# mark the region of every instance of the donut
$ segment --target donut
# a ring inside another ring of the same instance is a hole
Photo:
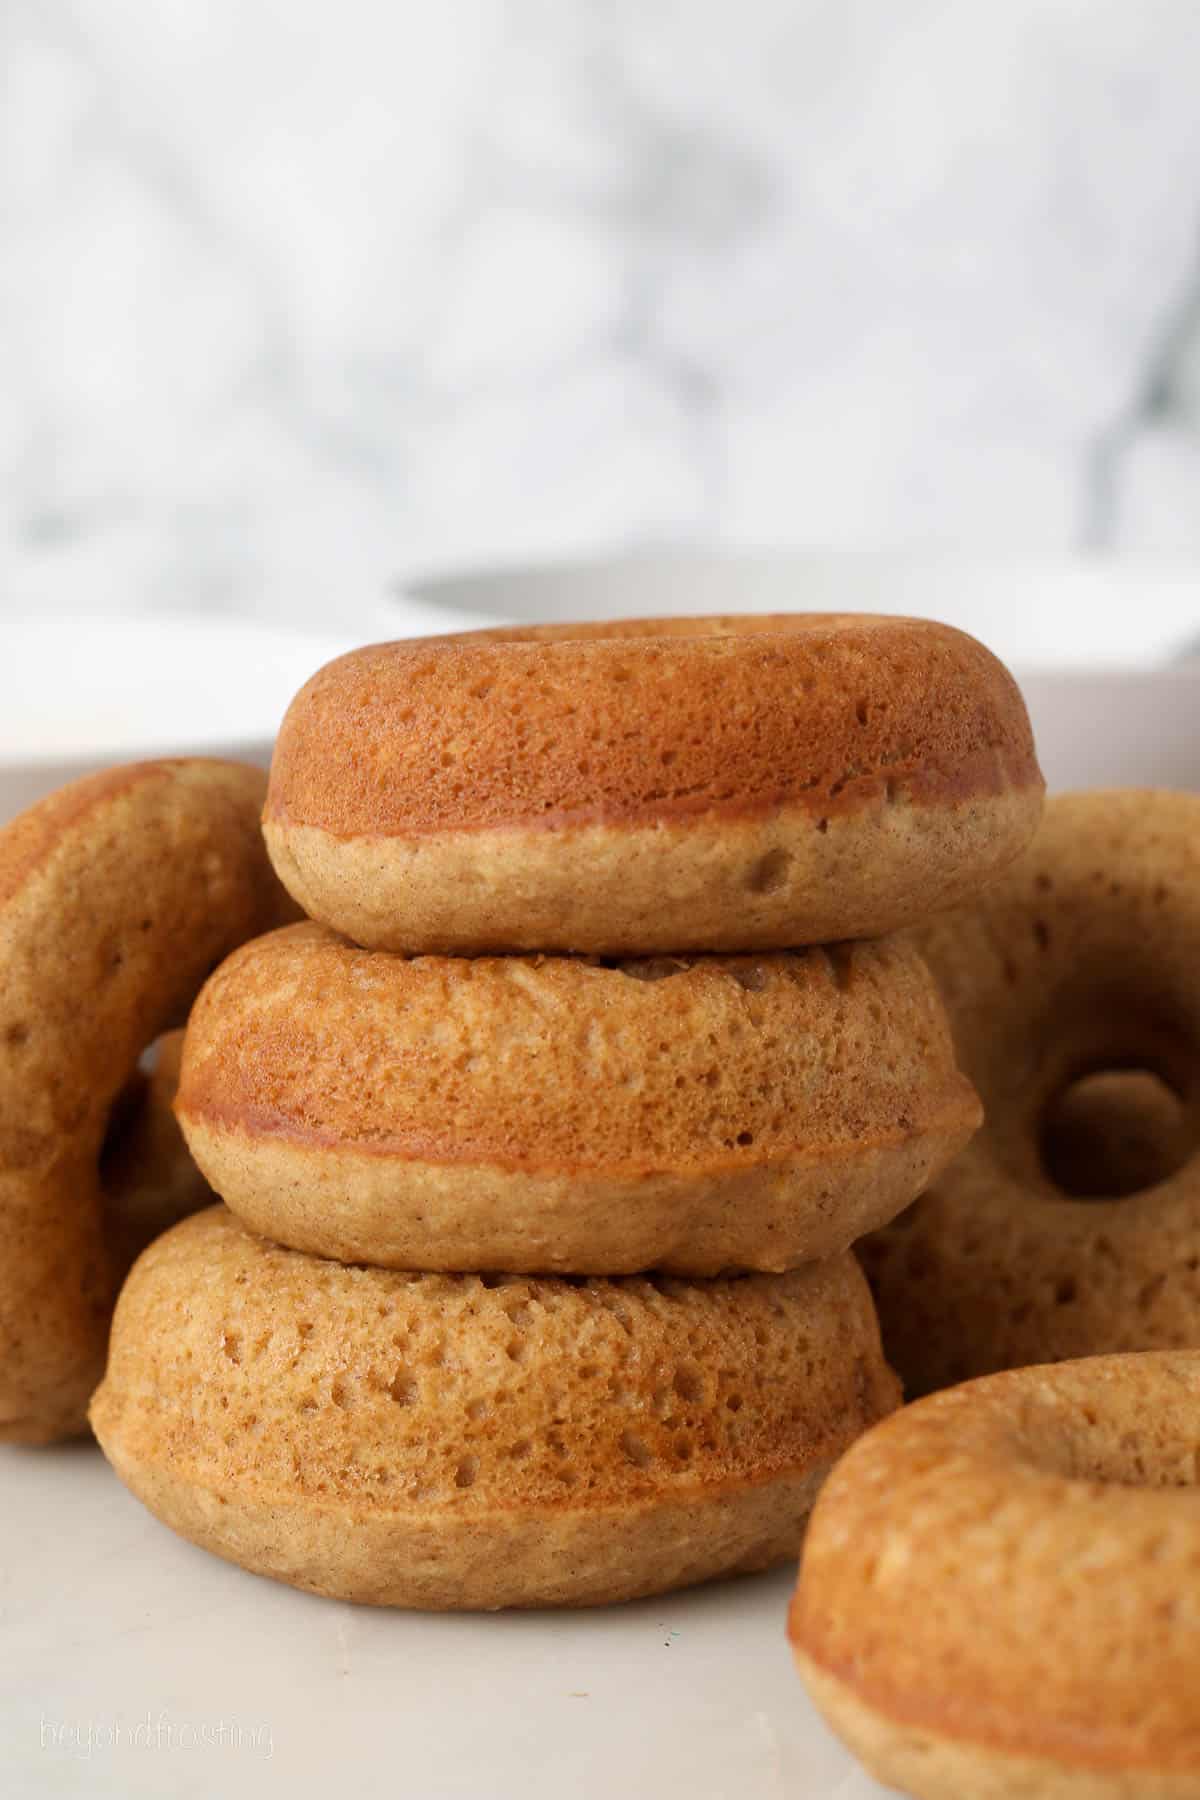
[[[181,1028],[165,1034],[154,1047],[148,1070],[139,1070],[118,1096],[110,1116],[99,1165],[106,1229],[112,1249],[113,1267],[120,1279],[145,1246],[180,1219],[212,1203],[215,1197],[189,1154],[173,1111],[179,1080],[184,1034]]]
[[[1200,1347],[1200,795],[1149,791],[1099,791],[1053,797],[1033,844],[974,907],[932,922],[914,933],[946,999],[961,1065],[984,1101],[985,1126],[913,1207],[859,1247],[881,1314],[885,1344],[910,1396],[999,1369],[1111,1351]],[[1077,1127],[1106,1105],[1110,1122],[1084,1153]]]
[[[1166,1351],[1101,1357],[1001,1373],[931,1396],[880,1424],[851,1449],[826,1483],[811,1519],[790,1620],[790,1636],[800,1674],[820,1712],[878,1780],[920,1800],[1190,1800],[1200,1795],[1200,1515],[1196,1491],[1200,1404],[1200,1354]]]
[[[901,939],[754,957],[661,958],[605,965],[569,957],[411,958],[362,949],[310,922],[254,940],[235,952],[205,985],[189,1021],[176,1111],[194,1158],[213,1188],[250,1228],[297,1249],[350,1262],[439,1271],[629,1273],[652,1267],[697,1277],[743,1267],[776,1271],[835,1253],[909,1203],[979,1125],[978,1100],[956,1067],[943,1009],[924,963]]]
[[[976,641],[943,625],[887,617],[800,614],[771,617],[671,619],[517,629],[371,646],[329,663],[300,692],[285,715],[272,763],[264,831],[278,873],[306,913],[366,946],[412,952],[572,951],[608,955],[758,950],[881,935],[974,896],[1030,839],[1044,792],[1024,703],[1007,670]]]
[[[259,771],[231,763],[196,759],[133,764],[75,782],[35,805],[0,831],[0,1229],[6,1249],[0,1281],[0,1441],[44,1442],[83,1430],[88,1396],[102,1372],[108,1323],[124,1250],[125,1226],[109,1229],[100,1169],[110,1112],[136,1070],[142,1050],[165,1030],[182,1023],[194,994],[216,963],[245,938],[294,914],[263,853],[257,822],[265,781]]]
[[[159,1237],[134,1266],[116,1309],[108,1369],[90,1410],[95,1433],[119,1477],[157,1517],[190,1540],[254,1572],[344,1600],[436,1610],[594,1604],[649,1595],[724,1574],[755,1570],[795,1555],[816,1488],[841,1449],[897,1402],[898,1387],[883,1361],[866,1283],[850,1255],[788,1274],[713,1282],[457,1276],[342,1266],[268,1243],[214,1206]]]

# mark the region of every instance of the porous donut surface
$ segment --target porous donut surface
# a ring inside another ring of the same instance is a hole
[[[880,1308],[885,1344],[911,1395],[1002,1368],[1111,1351],[1200,1346],[1200,897],[1200,795],[1123,789],[1053,796],[1032,846],[974,907],[931,922],[914,933],[946,1000],[961,1066],[980,1092],[984,1127],[913,1208],[859,1247]],[[1053,1179],[1045,1161],[1046,1123],[1062,1096],[1077,1110],[1104,1103],[1106,1095],[1115,1136],[1107,1151],[1116,1177],[1142,1137],[1158,1134],[1171,1159],[1146,1158],[1148,1186],[1117,1198],[1097,1198],[1094,1152],[1078,1198]],[[1120,1070],[1095,1088],[1072,1088],[1080,1077]]]
[[[979,1124],[978,1100],[956,1068],[944,1012],[925,964],[902,939],[785,954],[641,960],[608,966],[567,957],[410,958],[360,949],[311,922],[263,937],[237,951],[208,982],[189,1020],[178,1113],[194,1155],[214,1188],[250,1227],[293,1247],[350,1261],[435,1270],[624,1273],[655,1267],[700,1276],[745,1267],[777,1270],[836,1253],[910,1202]]]
[[[755,618],[672,619],[517,629],[373,646],[337,660],[314,676],[290,706],[275,749],[264,829],[279,875],[310,915],[371,947],[463,954],[528,949],[612,954],[776,948],[881,934],[972,895],[1028,841],[1041,808],[1042,786],[1023,700],[1006,669],[976,641],[947,627],[905,619],[802,614]]]
[[[78,781],[35,806],[0,831],[0,1234],[6,1247],[0,1281],[0,1440],[39,1442],[83,1430],[87,1400],[102,1372],[109,1316],[126,1253],[128,1221],[110,1221],[99,1163],[111,1109],[135,1073],[142,1050],[169,1027],[180,1025],[204,977],[234,946],[292,913],[262,850],[258,824],[265,777],[244,765],[198,759],[132,765]]]
[[[789,1627],[798,1667],[818,1708],[880,1781],[923,1800],[1194,1800],[1200,1789],[1200,1521],[1196,1447],[1200,1437],[1200,1353],[1153,1352],[1103,1357],[1002,1373],[926,1398],[886,1421],[852,1448],[827,1482],[810,1523]]]
[[[439,1609],[598,1603],[643,1595],[794,1556],[819,1480],[854,1436],[896,1404],[898,1386],[883,1362],[868,1291],[850,1255],[788,1274],[712,1282],[453,1276],[346,1267],[271,1245],[217,1207],[187,1220],[153,1244],[135,1265],[118,1303],[107,1375],[92,1404],[92,1425],[117,1473],[157,1516],[197,1543],[256,1572],[344,1600]]]

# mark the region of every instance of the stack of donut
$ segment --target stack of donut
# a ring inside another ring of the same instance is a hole
[[[1031,837],[1043,795],[1023,702],[1005,670],[969,637],[912,620],[800,616],[534,629],[374,647],[329,664],[294,700],[277,743],[264,822],[272,861],[309,920],[245,943],[209,979],[188,1022],[177,1112],[196,1163],[225,1203],[177,1225],[142,1256],[123,1291],[92,1422],[114,1468],[155,1513],[195,1542],[260,1573],[345,1599],[432,1608],[593,1603],[633,1597],[794,1556],[817,1488],[839,1453],[899,1400],[851,1243],[907,1208],[972,1134],[980,1117],[930,974],[901,929],[975,894]]]

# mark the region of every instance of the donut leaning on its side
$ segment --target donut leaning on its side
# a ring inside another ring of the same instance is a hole
[[[213,1187],[252,1229],[295,1248],[352,1262],[434,1270],[624,1274],[655,1267],[695,1276],[742,1268],[776,1270],[835,1254],[909,1203],[967,1140],[981,1116],[973,1091],[957,1070],[942,1006],[923,961],[902,939],[764,956],[668,958],[603,966],[567,957],[413,958],[362,950],[311,922],[260,938],[238,950],[209,980],[190,1016],[177,1112],[193,1154]]]
[[[672,619],[503,631],[371,646],[334,661],[312,678],[288,709],[275,750],[263,830],[280,878],[310,915],[367,946],[409,952],[572,951],[613,955],[770,949],[880,935],[971,897],[1029,841],[1044,793],[1024,704],[1007,670],[976,641],[943,625],[895,618],[799,614],[760,618]]]
[[[216,1207],[176,1226],[135,1264],[117,1307],[107,1374],[91,1405],[94,1430],[119,1476],[160,1519],[196,1543],[255,1572],[343,1600],[440,1610],[609,1603],[766,1566],[794,1555],[821,1479],[851,1439],[898,1403],[898,1386],[883,1361],[866,1284],[850,1255],[789,1274],[710,1282],[420,1275],[335,1264],[267,1243]]]
[[[260,771],[229,762],[191,759],[135,764],[82,779],[38,803],[0,831],[0,1232],[6,1248],[0,1275],[0,1440],[37,1444],[84,1430],[87,1400],[102,1372],[114,1291],[126,1264],[128,1221],[114,1220],[107,1210],[100,1165],[110,1116],[148,1044],[182,1021],[205,976],[234,946],[294,914],[264,855],[257,821],[265,782]]]

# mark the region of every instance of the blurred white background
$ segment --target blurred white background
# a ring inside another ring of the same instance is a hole
[[[1200,550],[1200,7],[1179,0],[441,0],[435,5],[275,0],[6,0],[0,11],[0,585],[7,610],[110,608],[240,611],[322,632],[354,631],[395,575],[598,548],[705,542],[1170,555]]]

